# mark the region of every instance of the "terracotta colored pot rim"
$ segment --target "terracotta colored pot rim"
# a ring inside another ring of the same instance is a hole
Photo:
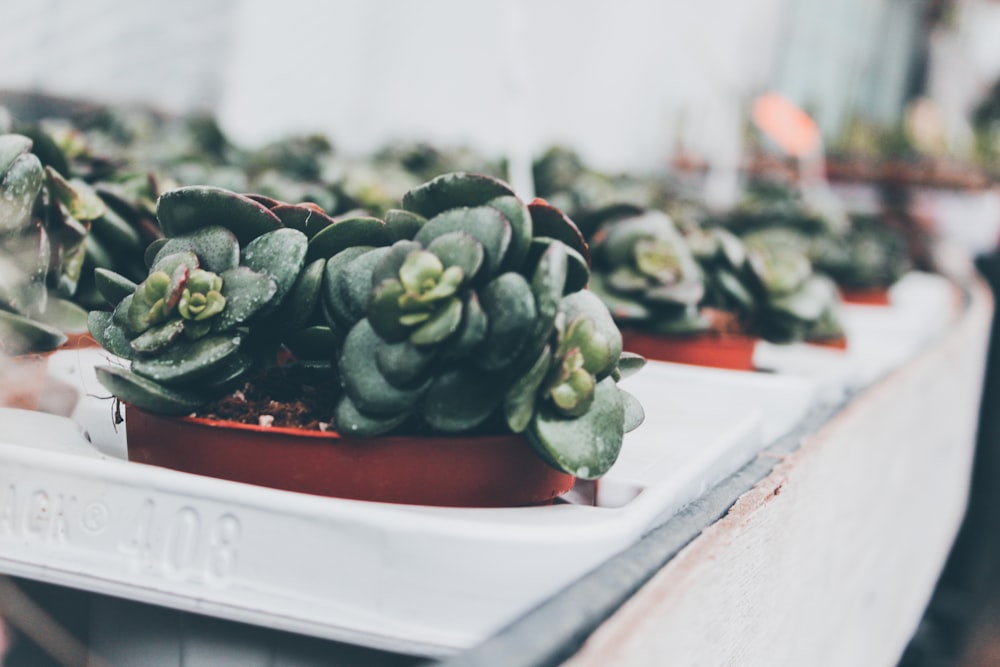
[[[547,503],[571,489],[576,478],[545,464],[522,435],[444,436],[437,435],[364,437],[286,427],[263,426],[195,417],[166,417],[126,405],[126,424],[129,460],[221,479],[310,494],[379,502],[458,507],[508,507]]]
[[[516,437],[512,434],[491,434],[462,436],[430,434],[408,436],[404,435],[386,436],[356,436],[332,430],[325,431],[293,427],[275,426],[264,426],[227,420],[190,416],[176,418],[177,419],[211,428],[259,433],[270,433],[329,441],[363,440],[376,441],[387,444],[401,444],[419,439],[432,439],[438,441],[467,442],[494,442]],[[133,410],[137,409],[133,406],[129,406]]]

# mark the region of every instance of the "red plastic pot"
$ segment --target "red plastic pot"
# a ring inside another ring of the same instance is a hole
[[[517,506],[547,503],[571,489],[576,479],[545,464],[521,435],[466,437],[390,437],[370,438],[348,437],[337,433],[275,427],[265,427],[188,417],[164,417],[129,405],[125,407],[129,460],[212,477],[316,495],[395,503],[446,506],[487,507]]]
[[[840,288],[841,297],[844,302],[849,304],[886,306],[890,305],[889,288],[868,288],[848,289]]]
[[[753,354],[757,339],[746,335],[714,332],[715,331],[683,336],[671,336],[644,332],[636,330],[622,329],[624,350],[639,354],[649,359],[736,370],[754,370]]]

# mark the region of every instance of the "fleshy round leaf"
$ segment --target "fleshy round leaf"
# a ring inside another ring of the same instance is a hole
[[[596,479],[609,470],[616,460],[620,451],[624,434],[625,408],[621,392],[611,378],[606,378],[597,384],[590,409],[582,416],[574,418],[564,418],[552,407],[544,406],[538,410],[526,432],[529,441],[544,459],[563,471],[582,479]]]
[[[220,188],[205,186],[189,186],[162,193],[157,202],[157,217],[166,236],[177,237],[204,227],[220,225],[234,232],[242,247],[263,234],[283,227],[280,219],[265,206],[245,196]]]
[[[150,328],[132,340],[130,344],[135,352],[141,354],[151,354],[166,349],[184,332],[184,324],[183,320],[178,319],[169,321],[161,325]]]
[[[30,153],[26,153],[14,159],[0,180],[0,234],[24,228],[30,223],[31,212],[44,181],[44,172],[40,162],[36,156]]]
[[[191,252],[197,256],[199,267],[217,274],[239,266],[240,247],[235,234],[222,226],[212,226],[199,229],[185,235],[169,239],[161,245],[153,259],[153,266],[171,254],[182,252]]]
[[[334,219],[322,212],[311,206],[287,204],[279,204],[270,209],[281,221],[288,228],[295,229],[302,232],[310,239],[318,233],[334,223]]]
[[[239,352],[240,340],[238,336],[223,336],[207,336],[195,341],[177,341],[165,352],[157,357],[133,361],[132,370],[138,374],[156,382],[171,386],[189,385],[211,374]]]
[[[586,259],[572,248],[554,239],[548,238],[536,238],[532,240],[527,259],[525,263],[525,267],[535,267],[550,246],[558,243],[564,247],[566,254],[566,278],[563,293],[568,294],[585,288],[592,277]]]
[[[539,398],[539,390],[549,371],[552,361],[551,350],[546,346],[529,370],[510,387],[504,398],[504,412],[507,423],[511,430],[516,433],[521,433],[527,428],[534,414]]]
[[[334,426],[340,434],[355,436],[375,436],[387,433],[404,423],[409,416],[408,411],[386,417],[373,416],[360,411],[349,396],[345,395],[340,400],[335,408],[334,419]]]
[[[624,351],[618,359],[617,373],[615,377],[616,381],[620,381],[633,375],[643,368],[647,362],[645,358],[635,353]]]
[[[279,326],[286,331],[302,328],[314,319],[321,296],[321,291],[326,261],[321,259],[314,261],[305,267],[301,273],[279,309],[271,318]]]
[[[66,180],[59,172],[50,167],[46,167],[45,172],[51,193],[66,209],[71,217],[77,220],[86,221],[93,220],[103,215],[107,209],[106,205],[94,189],[85,182],[75,179],[71,182]]]
[[[465,295],[463,306],[463,314],[462,321],[456,334],[448,343],[443,351],[444,359],[461,359],[467,356],[484,341],[489,330],[489,320],[476,293],[471,291]]]
[[[62,332],[53,327],[4,310],[0,310],[0,340],[3,344],[4,351],[9,354],[18,354],[28,352],[46,352],[57,348],[66,342],[67,338]]]
[[[645,412],[639,400],[629,392],[619,389],[619,392],[623,402],[624,412],[624,417],[623,424],[625,433],[631,432],[642,424],[645,418]]]
[[[413,331],[409,338],[410,342],[417,346],[435,345],[442,342],[457,331],[462,319],[462,301],[456,297],[448,300],[444,308],[433,314],[428,320]]]
[[[309,242],[307,259],[311,261],[320,258],[331,258],[345,249],[357,246],[373,246],[377,247],[391,245],[394,240],[384,222],[378,218],[368,217],[355,217],[338,220],[325,228],[312,237]]]
[[[114,355],[130,360],[136,356],[134,351],[131,347],[129,338],[124,329],[113,322],[111,313],[102,311],[93,311],[88,314],[88,329],[91,335],[100,346]]]
[[[153,266],[160,250],[170,239],[165,238],[160,238],[153,241],[149,244],[144,252],[144,260],[145,264],[149,269]]]
[[[474,280],[485,259],[485,253],[482,245],[470,234],[463,232],[452,232],[441,236],[433,240],[429,245],[427,249],[441,260],[445,267],[457,266],[461,269],[467,282]]]
[[[515,195],[512,189],[500,180],[484,175],[461,173],[444,174],[404,194],[402,202],[404,209],[418,214],[426,218],[430,218],[452,208],[481,206],[498,197]]]
[[[99,239],[102,243],[113,249],[118,253],[133,255],[142,254],[144,247],[142,237],[137,229],[126,221],[112,209],[107,209],[103,215],[91,221],[91,234]]]
[[[503,402],[505,386],[498,375],[466,366],[445,372],[435,378],[426,392],[421,408],[421,413],[429,425],[438,430],[445,432],[461,432],[471,430],[485,421]]]
[[[221,293],[226,300],[225,309],[211,321],[213,330],[219,332],[230,330],[242,324],[272,301],[277,291],[277,287],[273,279],[268,276],[255,272],[247,267],[242,266],[225,272],[221,275],[223,282]]]
[[[363,413],[375,416],[391,416],[409,413],[420,398],[422,392],[420,387],[416,388],[401,389],[389,383],[379,370],[376,358],[376,352],[382,341],[366,320],[361,320],[348,333],[338,362],[345,390],[355,404]]]
[[[517,197],[510,195],[495,198],[485,203],[486,205],[497,209],[505,216],[512,226],[512,240],[502,270],[519,271],[527,255],[533,235],[533,221],[528,207]]]
[[[197,393],[171,389],[149,379],[123,368],[112,366],[98,366],[95,370],[99,382],[114,395],[128,403],[149,411],[166,415],[182,415],[189,414],[205,402],[205,398]]]
[[[543,200],[535,199],[528,207],[532,219],[533,229],[533,234],[535,238],[543,237],[552,238],[563,242],[568,248],[577,252],[584,259],[585,263],[589,268],[591,260],[589,247],[576,225],[560,210],[552,206]]]
[[[272,303],[280,303],[293,286],[303,268],[308,245],[308,241],[304,233],[293,229],[280,229],[265,234],[255,239],[243,248],[241,259],[244,265],[256,272],[272,277],[277,287]]]
[[[389,247],[380,247],[371,250],[350,261],[338,275],[337,280],[341,306],[349,316],[352,322],[363,318],[367,312],[372,292],[372,276],[375,268],[389,252]]]
[[[561,311],[565,313],[567,323],[571,323],[578,317],[582,316],[592,320],[597,332],[605,339],[609,349],[607,362],[599,368],[591,371],[600,379],[612,371],[622,351],[622,338],[619,330],[606,307],[597,295],[587,290],[582,290],[564,297],[560,307]]]
[[[378,346],[376,352],[376,362],[381,373],[393,386],[402,387],[412,386],[425,379],[425,371],[437,355],[437,349],[433,347],[417,346],[408,341],[404,341],[397,343],[383,343]]]
[[[373,271],[372,276],[372,282],[375,287],[386,280],[400,280],[400,270],[410,253],[424,249],[421,245],[412,241],[403,240],[394,243]]]
[[[385,212],[385,223],[392,238],[395,241],[412,239],[426,221],[424,217],[409,211],[398,209],[391,209]]]
[[[531,287],[522,275],[514,273],[505,273],[486,285],[480,295],[482,306],[490,322],[490,329],[477,362],[483,369],[492,370],[502,368],[511,363],[528,343],[534,328],[537,312]]]
[[[346,279],[346,267],[355,259],[366,253],[375,249],[373,246],[356,246],[344,250],[328,260],[324,272],[323,288],[321,303],[327,316],[333,319],[337,325],[349,328],[360,318],[349,309],[349,305],[342,295],[341,282]]]
[[[512,239],[512,228],[509,222],[497,209],[486,206],[473,208],[457,208],[448,210],[427,221],[413,239],[426,247],[437,238],[453,232],[465,232],[476,238],[483,247],[485,260],[481,276],[487,280],[496,275],[505,258]]]

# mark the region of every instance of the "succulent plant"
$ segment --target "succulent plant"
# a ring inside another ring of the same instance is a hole
[[[747,198],[724,222],[728,228],[739,233],[746,240],[756,239],[756,245],[771,246],[794,246],[807,257],[816,271],[832,278],[836,284],[849,288],[886,288],[911,268],[907,239],[899,230],[875,215],[851,215],[843,225],[809,207],[798,193],[788,186],[778,183],[758,182],[749,192]]]
[[[764,236],[749,244],[725,229],[692,227],[682,233],[667,214],[622,206],[607,209],[596,217],[605,219],[590,236],[594,262],[591,286],[622,325],[655,333],[671,335],[690,334],[708,330],[738,331],[777,342],[837,337],[843,333],[836,317],[837,293],[829,279],[815,274],[802,248],[792,243],[768,243]],[[729,319],[716,316],[718,311],[733,315]]]
[[[783,242],[779,235],[760,235],[746,240],[745,285],[753,296],[755,308],[744,316],[750,323],[749,327],[765,339],[775,342],[789,342],[801,340],[820,341],[843,337],[843,329],[837,314],[839,298],[836,286],[829,277],[815,272],[809,260],[794,241]]]
[[[667,334],[691,333],[708,329],[708,322],[698,310],[705,296],[704,275],[687,241],[666,214],[656,211],[645,211],[606,222],[598,227],[590,240],[594,261],[590,286],[602,299],[619,322],[650,331]]]
[[[164,193],[157,203],[157,215],[167,237],[147,247],[148,276],[138,284],[113,271],[97,269],[97,286],[114,311],[94,311],[89,314],[89,331],[104,348],[130,362],[129,368],[109,365],[98,368],[98,379],[117,396],[137,406],[165,414],[185,414],[226,392],[233,384],[274,360],[285,321],[279,307],[290,293],[307,302],[310,298],[295,287],[305,265],[308,239],[304,232],[284,225],[278,215],[260,201],[213,187],[186,187]]]
[[[33,150],[34,142],[23,134],[0,135],[0,301],[7,351],[55,347],[66,340],[61,331],[85,330],[86,312],[68,300],[75,293],[83,271],[87,237],[91,224],[105,214],[106,207],[96,192],[85,183],[75,179],[68,180],[51,166],[45,166]]]
[[[504,431],[523,433],[546,462],[580,477],[591,478],[604,474],[616,458],[624,433],[641,422],[641,407],[615,383],[624,374],[641,367],[641,358],[621,353],[621,337],[609,313],[597,297],[584,289],[588,275],[588,249],[574,226],[560,211],[538,200],[526,206],[507,185],[490,177],[458,173],[441,176],[405,194],[402,208],[388,211],[384,220],[365,218],[339,220],[310,240],[310,255],[326,257],[322,304],[332,329],[345,332],[337,359],[343,390],[333,421],[339,431],[360,435],[400,432],[474,433]]]

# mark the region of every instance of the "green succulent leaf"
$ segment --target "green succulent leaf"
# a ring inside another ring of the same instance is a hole
[[[184,331],[184,321],[179,319],[174,319],[160,325],[149,328],[131,341],[130,345],[135,352],[144,355],[152,354],[168,348]]]
[[[468,281],[473,281],[483,264],[485,257],[485,252],[482,245],[470,234],[463,232],[452,232],[441,236],[433,240],[428,246],[427,250],[439,258],[443,266],[460,268],[464,277]]]
[[[338,432],[344,435],[357,436],[375,436],[387,433],[403,424],[410,416],[408,412],[404,412],[384,417],[374,416],[361,412],[349,396],[343,395],[339,401],[335,409],[333,422]]]
[[[56,200],[60,202],[74,219],[88,221],[96,219],[105,214],[107,207],[96,191],[85,182],[75,179],[71,182],[66,180],[60,173],[51,167],[46,167],[45,172],[50,191]]]
[[[460,207],[472,207],[481,206],[499,197],[516,195],[507,184],[488,176],[463,173],[444,174],[404,194],[402,204],[404,209],[427,218],[431,218],[447,210]]]
[[[0,134],[0,183],[5,178],[7,173],[13,166],[16,161],[24,155],[30,154],[33,144],[32,139],[27,136],[20,134],[8,133],[6,134]]]
[[[437,356],[438,348],[414,345],[410,340],[396,343],[381,343],[376,350],[376,363],[380,372],[390,384],[402,388],[411,387],[426,380],[426,371]]]
[[[496,208],[482,206],[473,208],[454,208],[441,213],[428,221],[413,239],[427,248],[438,237],[455,232],[463,232],[472,235],[482,246],[484,254],[484,264],[481,277],[490,278],[496,275],[507,254],[512,238],[512,225]]]
[[[367,320],[360,320],[347,334],[338,363],[345,390],[355,405],[366,414],[377,416],[388,416],[410,413],[422,394],[422,387],[402,389],[391,384],[379,370],[377,359],[377,350],[383,343]]]
[[[177,237],[205,227],[220,225],[235,234],[242,247],[265,233],[282,228],[281,220],[265,206],[245,196],[221,188],[206,186],[188,186],[162,193],[157,202],[157,216],[166,237]]]
[[[160,238],[153,241],[147,246],[143,256],[146,267],[151,268],[155,263],[160,251],[165,244],[169,242],[169,239],[165,238]]]
[[[410,327],[404,318],[404,312],[400,306],[400,300],[406,293],[405,287],[397,280],[388,280],[382,282],[374,291],[369,305],[367,317],[371,325],[378,335],[388,342],[395,343],[405,340],[410,335]]]
[[[591,260],[589,247],[576,225],[560,210],[541,200],[536,200],[528,206],[532,221],[534,238],[542,237],[551,238],[563,242],[568,248],[574,251],[584,260],[584,264],[589,268]]]
[[[565,314],[566,322],[571,324],[579,318],[589,320],[595,327],[594,334],[601,337],[606,343],[609,348],[605,362],[592,372],[599,380],[612,371],[622,352],[622,339],[620,331],[600,298],[592,292],[584,290],[565,296],[561,304],[561,311]]]
[[[72,301],[50,295],[45,304],[44,310],[29,309],[27,313],[31,318],[41,323],[55,328],[67,334],[81,334],[87,331],[87,322],[88,314],[86,310]]]
[[[619,356],[616,372],[613,379],[620,381],[632,376],[644,367],[648,361],[640,355],[630,352],[625,351]]]
[[[472,353],[486,338],[489,328],[489,320],[476,293],[471,291],[464,295],[462,320],[457,331],[443,351],[444,359],[461,359]]]
[[[341,282],[346,279],[347,273],[346,267],[354,260],[362,255],[375,249],[373,246],[356,246],[347,249],[327,260],[324,275],[322,304],[327,314],[340,326],[349,327],[359,319],[358,315],[350,310],[349,305],[343,298]]]
[[[391,245],[394,240],[385,223],[381,219],[370,217],[355,217],[342,219],[336,221],[319,232],[309,240],[307,260],[311,261],[321,258],[331,258],[349,248],[359,246],[369,246],[378,247]]]
[[[215,332],[229,331],[241,325],[271,302],[277,292],[277,287],[273,279],[244,266],[240,266],[220,274],[223,281],[221,293],[225,300],[225,309],[213,318],[212,327]]]
[[[338,273],[333,286],[337,288],[339,293],[339,306],[347,315],[352,323],[364,317],[369,309],[369,302],[372,296],[373,274],[375,269],[390,251],[390,247],[379,247],[362,254],[347,263],[343,270]]]
[[[516,273],[504,273],[485,286],[481,292],[481,303],[490,323],[490,328],[482,348],[482,352],[476,361],[483,369],[494,370],[502,368],[514,361],[527,344],[535,327],[537,312],[532,288],[524,277]]]
[[[413,331],[409,338],[410,342],[416,346],[425,346],[439,344],[451,336],[458,330],[462,320],[462,301],[457,298],[450,299],[428,319]]]
[[[95,370],[99,382],[110,392],[128,403],[151,412],[167,415],[182,415],[189,414],[205,402],[205,397],[198,393],[171,389],[126,369],[114,366],[98,366]]]
[[[0,234],[26,228],[30,223],[31,213],[44,181],[44,171],[38,158],[29,152],[14,157],[0,179]],[[7,150],[14,152],[9,145]],[[1,139],[12,135],[4,135]],[[14,140],[14,144],[20,140]]]
[[[385,212],[385,223],[393,241],[405,240],[412,239],[426,221],[424,217],[409,211],[398,209],[391,209]]]
[[[375,268],[372,274],[372,285],[376,286],[387,280],[399,280],[402,266],[412,252],[424,250],[423,246],[413,241],[403,240],[394,243]]]
[[[293,331],[304,327],[314,319],[321,296],[323,276],[326,265],[326,260],[318,259],[305,266],[279,309],[271,319],[285,331]]]
[[[281,221],[285,227],[300,231],[310,239],[321,231],[334,224],[335,220],[313,206],[286,204],[278,204],[270,209]]]
[[[197,268],[202,268],[215,273],[221,273],[239,266],[240,247],[235,234],[222,226],[210,226],[198,229],[188,234],[170,239],[159,245],[159,249],[153,257],[152,265],[156,265],[165,258],[176,253],[193,253],[197,258]]]
[[[636,397],[626,391],[618,389],[623,402],[624,412],[624,419],[623,424],[625,433],[629,433],[639,427],[643,422],[645,418],[644,410],[641,404]]]
[[[547,345],[527,372],[515,381],[507,392],[504,398],[504,414],[509,428],[515,433],[521,433],[528,427],[534,414],[539,397],[540,389],[549,372],[552,362],[552,352]]]
[[[129,337],[124,329],[113,322],[112,313],[101,311],[91,311],[88,315],[88,329],[91,335],[98,344],[110,353],[128,360],[135,358],[136,354],[130,344]]]
[[[534,238],[531,243],[528,256],[525,265],[529,267],[536,266],[540,259],[551,246],[558,244],[565,248],[567,266],[565,283],[563,291],[565,295],[585,288],[591,278],[590,270],[586,259],[573,249],[554,239],[548,238]]]
[[[4,310],[0,310],[0,340],[4,354],[18,354],[30,352],[46,352],[57,348],[65,343],[67,339],[65,334],[53,327]]]
[[[164,352],[155,357],[134,360],[132,366],[134,372],[153,381],[170,386],[184,385],[209,376],[217,369],[223,366],[239,352],[241,339],[237,336],[217,335],[200,338],[194,341],[178,340]]]
[[[280,229],[262,235],[252,241],[243,248],[242,255],[243,264],[256,272],[267,275],[273,279],[277,288],[272,303],[280,303],[292,288],[303,268],[308,246],[308,239],[302,232],[292,229]]]
[[[483,423],[503,402],[506,387],[499,374],[488,372],[466,366],[442,372],[431,383],[424,397],[421,412],[425,420],[432,428],[445,432],[461,432],[471,430]]]
[[[527,257],[533,234],[533,221],[528,207],[518,197],[511,195],[506,195],[489,200],[485,205],[495,208],[501,212],[511,225],[512,229],[512,234],[510,247],[501,270],[519,271]]]
[[[158,272],[163,273],[169,276],[173,275],[179,266],[184,266],[191,270],[201,268],[200,262],[194,252],[188,251],[181,251],[176,253],[172,253],[159,258],[150,269],[150,274]]]
[[[95,283],[99,292],[108,304],[113,305],[118,303],[126,296],[134,292],[137,287],[137,284],[115,272],[105,269],[99,268],[94,270]]]
[[[586,413],[576,418],[565,418],[553,407],[542,405],[536,413],[526,432],[529,441],[542,457],[559,469],[582,479],[596,479],[609,470],[617,458],[620,451],[624,434],[625,408],[622,394],[612,378],[608,377],[597,383],[592,404]]]

